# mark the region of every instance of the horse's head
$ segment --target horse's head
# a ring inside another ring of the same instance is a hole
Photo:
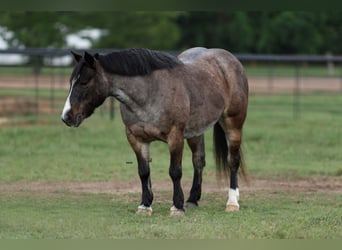
[[[90,116],[94,112],[95,108],[99,106],[103,103],[107,96],[105,85],[105,83],[101,77],[102,74],[99,72],[101,69],[98,62],[98,55],[93,56],[86,52],[85,52],[83,56],[71,51],[77,63],[72,73],[70,80],[70,90],[62,112],[61,118],[67,126],[71,126],[78,127],[84,119]]]

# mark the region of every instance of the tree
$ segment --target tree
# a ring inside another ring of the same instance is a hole
[[[222,24],[226,24],[229,17],[226,13],[206,12],[189,12],[181,14],[177,21],[177,22],[181,30],[181,38],[178,45],[181,49],[198,46],[203,47],[221,47],[226,42],[224,42],[227,38],[227,32],[224,32],[225,27],[222,26]]]
[[[335,54],[342,53],[342,11],[324,12],[287,11],[257,12],[157,12],[116,12],[0,12],[0,36],[7,39],[11,47],[48,47],[56,48],[65,47],[67,35],[88,28],[94,28],[102,31],[102,36],[96,41],[90,39],[94,48],[113,48],[144,47],[161,50],[180,50],[195,46],[224,48],[236,53],[274,53],[287,54],[300,53],[310,54],[331,52]],[[9,31],[12,35],[8,36]]]
[[[172,50],[176,49],[176,45],[180,37],[180,32],[178,27],[174,20],[176,19],[179,14],[178,12],[110,12],[106,13],[101,13],[103,17],[102,23],[97,26],[101,28],[107,32],[98,42],[94,44],[95,47],[112,48],[143,47],[161,50]]]
[[[183,15],[178,19],[178,23],[181,29],[180,47],[191,47],[195,46],[210,47],[218,47],[227,49],[234,52],[249,52],[254,46],[253,42],[254,34],[248,13],[244,12],[190,12]]]
[[[315,14],[310,12],[283,12],[273,18],[269,28],[269,32],[273,35],[268,37],[268,46],[270,46],[270,51],[273,53],[292,54],[301,53],[308,54],[312,54],[317,53],[322,43],[322,39],[321,34],[318,29],[315,22]]]
[[[11,31],[13,36],[7,39],[11,47],[57,47],[62,47],[66,45],[66,35],[87,28],[94,28],[103,30],[103,37],[97,41],[92,41],[94,47],[109,48],[148,47],[154,49],[168,50],[175,49],[175,45],[178,41],[180,36],[179,29],[174,20],[180,14],[177,12],[5,12],[0,15],[0,23],[4,28],[3,33]]]
[[[342,15],[341,11],[334,11],[329,13],[323,12],[324,13],[319,13],[319,22],[317,23],[318,29],[319,29],[322,36],[322,43],[320,49],[320,53],[324,53],[329,52],[336,54],[341,54],[342,52]]]
[[[65,39],[64,41],[65,34],[58,24],[58,13],[52,12],[4,12],[6,13],[1,13],[0,22],[4,28],[3,33],[8,32],[13,32],[13,36],[7,38],[7,41],[11,47],[27,47],[31,48],[38,47],[62,47],[65,43]]]
[[[254,36],[254,30],[253,30],[250,18],[246,12],[234,12],[231,17],[231,21],[226,24],[227,28],[226,31],[228,33],[227,46],[231,47],[233,51],[236,51],[240,53],[244,53],[252,51],[255,45],[253,40]]]

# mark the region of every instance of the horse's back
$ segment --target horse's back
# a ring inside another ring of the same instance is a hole
[[[233,54],[226,50],[218,48],[213,48],[209,49],[202,47],[195,47],[184,51],[177,57],[187,66],[197,68],[207,72],[212,75],[221,78],[222,81],[215,81],[218,82],[224,82],[225,85],[229,84],[231,89],[232,85],[238,85],[244,90],[242,91],[248,92],[248,87],[247,78],[243,67],[241,63]]]
[[[248,96],[248,81],[243,67],[241,63],[233,54],[226,50],[217,48],[208,49],[201,47],[195,47],[184,51],[177,57],[183,62],[186,67],[194,69],[199,72],[199,80],[201,74],[209,75],[210,80],[205,84],[216,84],[222,93],[226,98],[231,99],[235,95],[242,96],[240,95]]]
[[[239,67],[242,66],[238,60],[233,54],[226,50],[218,48],[210,48],[210,49],[202,47],[196,47],[185,50],[177,57],[185,64],[195,64],[201,61],[207,61],[209,62],[214,59],[223,59],[228,63],[233,64],[237,64]]]
[[[193,47],[195,48],[191,48],[184,51],[179,55],[178,56],[178,57],[182,62],[186,64],[187,63],[191,63],[206,52],[209,49],[202,47]]]
[[[247,81],[242,65],[236,57],[226,50],[220,49],[208,49],[200,47],[196,47],[187,50],[181,53],[178,57],[184,64],[184,83],[190,98],[191,108],[190,117],[186,131],[189,135],[191,130],[203,132],[204,128],[212,125],[219,120],[223,113],[231,111],[236,112],[234,107],[239,106],[244,106],[246,100],[241,100],[247,97],[248,90]],[[235,98],[243,96],[241,98]]]

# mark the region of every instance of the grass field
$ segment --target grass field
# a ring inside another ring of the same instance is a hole
[[[326,194],[323,200],[320,194],[287,194],[279,192],[262,195],[258,197],[252,194],[247,195],[241,203],[243,209],[239,213],[229,214],[223,212],[224,206],[222,201],[226,196],[222,193],[208,193],[204,195],[201,207],[195,210],[189,210],[184,218],[175,218],[169,217],[169,202],[170,192],[164,191],[158,196],[159,200],[154,206],[154,215],[150,217],[135,215],[136,203],[140,200],[137,193],[124,195],[56,193],[48,196],[37,195],[23,192],[19,195],[4,194],[0,196],[2,213],[0,227],[0,238],[27,238],[31,239],[44,238],[79,238],[84,239],[95,238],[102,239],[106,238],[145,239],[192,239],[196,238],[209,239],[277,239],[281,238],[312,239],[341,239],[342,235],[341,196]]]
[[[0,188],[0,238],[136,238],[276,238],[304,238],[309,239],[342,238],[342,198],[340,190],[329,191],[329,187],[323,190],[311,189],[303,191],[278,187],[253,190],[249,189],[241,193],[241,212],[232,214],[224,213],[226,191],[218,190],[204,191],[199,209],[187,211],[184,218],[172,218],[168,216],[171,203],[171,189],[155,189],[154,215],[150,218],[134,215],[140,198],[139,192],[119,193],[74,192],[66,188],[43,190],[25,189],[24,184],[39,183],[98,182],[100,186],[102,182],[138,182],[135,157],[126,141],[123,124],[118,116],[114,121],[102,117],[97,113],[77,129],[68,128],[61,123],[58,115],[48,117],[51,122],[44,124],[0,127]],[[251,96],[248,117],[244,131],[244,149],[248,171],[251,179],[267,179],[275,183],[279,180],[291,182],[308,178],[333,178],[342,182],[342,157],[341,153],[342,131],[342,96],[337,94],[311,94],[302,96],[299,118],[294,119],[292,105],[294,97],[286,95]],[[152,144],[152,184],[171,183],[168,174],[168,158],[166,145],[157,142]],[[212,151],[211,130],[206,133],[207,165],[205,171],[204,180],[206,184],[216,184]],[[186,147],[183,165],[183,183],[190,183],[192,177],[191,156]],[[20,187],[12,191],[11,184]]]

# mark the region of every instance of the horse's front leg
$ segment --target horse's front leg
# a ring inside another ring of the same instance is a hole
[[[172,180],[173,184],[173,205],[170,210],[170,216],[184,216],[184,196],[183,191],[181,186],[182,168],[182,157],[184,145],[184,140],[183,133],[177,129],[173,129],[168,136],[168,143],[170,154],[170,163],[169,174]]]
[[[141,181],[142,189],[141,203],[138,207],[137,214],[146,214],[150,216],[152,215],[152,207],[151,207],[153,200],[153,194],[151,185],[149,159],[150,159],[149,148],[149,144],[147,143],[140,142],[133,134],[127,133],[128,140],[136,155],[137,160],[138,164],[138,168],[139,176]]]

